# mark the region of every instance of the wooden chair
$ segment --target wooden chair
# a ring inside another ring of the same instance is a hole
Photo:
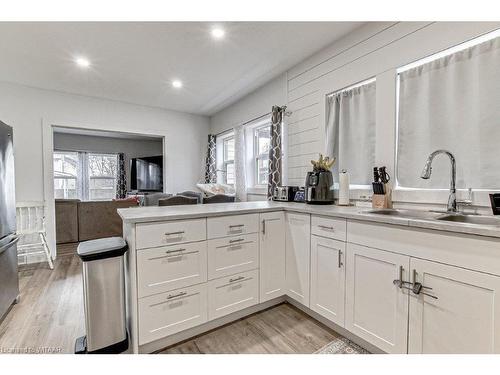
[[[18,251],[18,258],[25,257],[26,262],[29,256],[43,254],[51,270],[54,268],[53,262],[50,253],[46,238],[45,219],[45,206],[44,202],[24,202],[16,204],[17,230],[20,240],[17,247]]]
[[[159,206],[165,206],[186,205],[198,204],[198,199],[195,197],[188,197],[180,195],[170,197],[158,200],[158,202]]]
[[[236,197],[227,195],[222,194],[218,194],[212,196],[203,198],[203,204],[220,203],[227,203],[234,202]]]

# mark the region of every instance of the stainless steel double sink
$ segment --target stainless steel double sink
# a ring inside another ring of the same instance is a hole
[[[407,219],[427,220],[431,220],[478,225],[500,227],[500,218],[472,214],[454,213],[447,213],[432,211],[397,209],[375,209],[373,210],[363,211],[363,213],[370,214]]]

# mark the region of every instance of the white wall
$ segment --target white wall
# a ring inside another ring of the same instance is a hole
[[[213,115],[210,119],[210,129],[211,133],[216,134],[232,128],[236,126],[271,112],[272,105],[284,105],[286,102],[286,74],[282,74],[248,95],[241,99],[237,102]]]
[[[14,138],[16,173],[16,201],[43,201],[44,195],[42,136],[42,123],[55,125],[74,126],[96,129],[165,136],[166,144],[166,191],[176,192],[193,188],[203,174],[203,163],[209,126],[209,120],[205,117],[149,107],[135,105],[114,101],[60,93],[52,91],[36,89],[8,83],[0,83],[0,119],[14,128]]]
[[[132,158],[152,156],[158,156],[163,154],[163,141],[161,138],[153,139],[144,139],[138,138],[134,139],[122,138],[116,138],[108,136],[99,136],[64,133],[54,133],[54,150],[71,151],[83,151],[99,153],[123,153],[125,161],[125,173],[127,190],[130,190],[130,161]]]

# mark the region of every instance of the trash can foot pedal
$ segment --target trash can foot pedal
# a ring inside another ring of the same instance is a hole
[[[77,338],[75,344],[75,354],[86,354],[87,352],[87,347],[86,336],[82,336],[82,337]]]

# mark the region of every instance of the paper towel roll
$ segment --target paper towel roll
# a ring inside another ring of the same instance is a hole
[[[349,187],[350,181],[348,172],[344,169],[339,174],[339,196],[338,205],[344,205],[346,206],[350,204],[349,189]]]

